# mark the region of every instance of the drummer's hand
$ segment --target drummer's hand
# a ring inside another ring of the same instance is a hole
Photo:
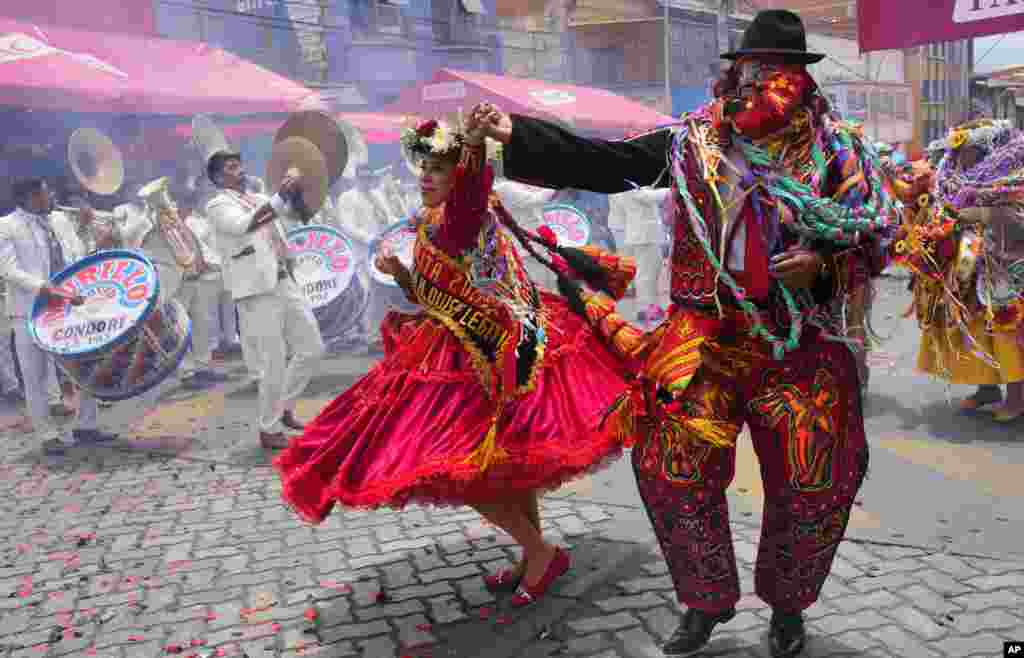
[[[390,254],[380,254],[375,261],[375,267],[382,273],[391,276],[395,276],[405,269],[404,265],[397,256]]]
[[[296,193],[299,187],[299,178],[294,176],[285,176],[279,188],[278,193],[282,198],[289,200],[292,194]]]
[[[507,144],[511,141],[512,131],[512,124],[511,117],[490,103],[479,103],[472,111],[470,117],[470,125],[479,125],[483,132],[483,136],[493,139],[503,144]]]

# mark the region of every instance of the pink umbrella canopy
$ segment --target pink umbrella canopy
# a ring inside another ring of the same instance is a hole
[[[98,33],[63,27],[50,27],[0,18],[0,105],[37,110],[178,115],[202,113],[235,115],[290,112],[317,106],[319,96],[314,91],[225,51],[200,43],[131,35]]]
[[[674,119],[643,104],[602,89],[450,69],[439,69],[429,82],[404,90],[397,101],[383,110],[388,113],[428,116],[436,116],[462,110],[467,112],[478,102],[492,102],[505,111],[526,114],[570,123],[577,128],[623,136],[628,132],[650,129],[672,123]]]

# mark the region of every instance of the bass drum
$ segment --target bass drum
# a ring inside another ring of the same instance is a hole
[[[191,322],[185,309],[176,299],[159,304],[160,284],[155,265],[141,253],[131,250],[110,250],[91,255],[69,266],[52,278],[50,285],[69,295],[81,295],[87,301],[82,306],[72,306],[65,298],[40,296],[36,299],[29,324],[30,334],[36,345],[53,356],[58,367],[77,385],[101,400],[116,401],[135,397],[158,385],[177,368],[191,344]]]
[[[296,281],[312,308],[328,351],[336,352],[355,341],[361,316],[365,313],[368,299],[366,288],[357,275],[359,264],[352,243],[344,233],[333,227],[322,225],[309,225],[291,229],[287,235],[289,251],[296,263],[295,273]]]
[[[567,204],[548,204],[542,210],[541,226],[546,226],[554,233],[560,246],[579,248],[590,244],[593,236],[592,225],[589,219],[582,211],[575,207]]]

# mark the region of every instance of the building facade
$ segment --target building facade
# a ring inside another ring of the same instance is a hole
[[[323,90],[339,109],[373,109],[394,101],[401,89],[428,79],[439,66],[494,73],[502,72],[501,39],[497,29],[494,0],[321,0],[317,3],[282,0],[208,0],[204,4],[156,2],[156,30],[165,37],[200,40],[232,52],[272,70]]]
[[[970,113],[970,83],[973,66],[973,43],[970,39],[958,41],[933,44],[905,50],[906,81],[911,84],[914,104],[918,109],[914,124],[913,155],[918,155],[918,149],[924,149],[931,141],[942,138],[950,128],[966,120]]]
[[[711,84],[717,77],[720,65],[717,37],[717,15],[703,2],[687,0],[670,0],[667,25],[664,2],[659,0],[549,0],[531,15],[511,6],[498,18],[505,50],[506,74],[602,88],[644,103],[665,113],[679,114],[694,109],[709,98]],[[730,29],[735,38],[749,23],[749,16],[738,15],[731,18]],[[668,59],[666,55],[666,27],[668,31]],[[666,62],[669,82],[666,91]]]

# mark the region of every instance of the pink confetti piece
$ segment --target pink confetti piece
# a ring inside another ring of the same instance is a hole
[[[86,649],[86,654],[89,655],[97,655],[97,649],[94,647],[90,647]]]
[[[63,592],[58,591],[54,591],[49,593],[49,599],[52,600],[57,600],[63,598]]]
[[[428,632],[432,629],[431,624],[427,623],[417,624],[416,629],[422,632]]]
[[[62,512],[66,514],[79,514],[82,509],[80,505],[68,505],[63,508]]]
[[[19,543],[16,548],[19,553],[24,553],[32,551],[32,545],[24,543]]]
[[[501,625],[505,625],[511,623],[511,618],[505,616],[501,616],[496,618],[496,623]]]
[[[489,618],[492,612],[490,608],[486,607],[482,607],[479,611],[479,615],[480,619],[485,620]]]
[[[33,647],[33,650],[38,653],[46,653],[49,648],[49,644],[41,644]]]
[[[144,636],[132,635],[127,637],[128,640],[134,642],[140,642],[145,640]]]
[[[212,612],[208,612],[206,616],[206,620],[209,621],[213,621],[218,619],[219,615],[216,613]]]

